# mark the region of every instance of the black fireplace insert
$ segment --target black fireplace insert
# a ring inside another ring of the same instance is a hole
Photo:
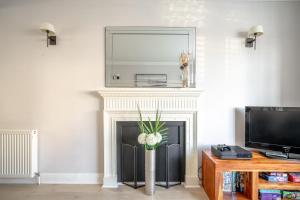
[[[145,169],[145,153],[144,146],[138,143],[137,139],[139,132],[137,122],[127,121],[117,122],[117,167],[118,181],[136,188],[143,186],[145,179],[144,173]],[[185,122],[179,121],[167,121],[166,125],[168,128],[168,142],[160,146],[156,151],[156,184],[167,188],[173,185],[177,185],[184,181],[185,169]]]

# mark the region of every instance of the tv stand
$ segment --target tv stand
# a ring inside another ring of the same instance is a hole
[[[203,187],[208,196],[210,200],[254,200],[258,200],[259,189],[269,189],[292,190],[300,190],[300,183],[286,182],[288,183],[272,183],[260,178],[259,175],[260,172],[300,172],[300,160],[287,160],[273,159],[267,158],[258,152],[252,152],[254,157],[250,160],[223,160],[219,159],[212,154],[210,150],[202,152],[202,181]],[[244,172],[245,174],[245,189],[244,193],[237,192],[233,193],[223,192],[223,173],[231,171]]]

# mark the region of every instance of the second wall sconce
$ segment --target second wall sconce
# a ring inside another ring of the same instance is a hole
[[[251,27],[248,33],[248,35],[246,39],[245,46],[250,48],[254,47],[254,51],[256,48],[256,43],[257,37],[262,35],[264,34],[263,27],[262,25],[259,25]]]
[[[53,24],[48,23],[44,23],[40,26],[40,30],[45,33],[47,34],[47,48],[48,46],[49,45],[56,45],[56,32]]]

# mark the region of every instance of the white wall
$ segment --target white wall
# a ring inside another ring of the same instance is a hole
[[[0,128],[35,128],[40,130],[40,168],[42,173],[99,173],[103,172],[102,159],[102,140],[99,131],[99,100],[94,91],[104,87],[104,26],[197,26],[197,73],[198,87],[205,89],[202,103],[203,109],[199,134],[199,146],[215,143],[240,143],[243,139],[243,114],[241,109],[246,105],[270,105],[300,106],[300,95],[298,91],[300,68],[299,43],[300,23],[300,2],[259,1],[173,0],[112,0],[108,1],[100,0],[29,0],[25,1],[9,0],[0,0],[0,9]],[[251,25],[263,24],[266,33],[258,39],[257,50],[244,48],[244,35]],[[57,46],[46,47],[45,35],[39,32],[39,25],[47,20],[56,26],[58,34]]]

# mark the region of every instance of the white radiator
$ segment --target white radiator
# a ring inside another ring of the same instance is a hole
[[[32,178],[36,175],[38,175],[38,134],[37,130],[0,130],[0,178]]]

